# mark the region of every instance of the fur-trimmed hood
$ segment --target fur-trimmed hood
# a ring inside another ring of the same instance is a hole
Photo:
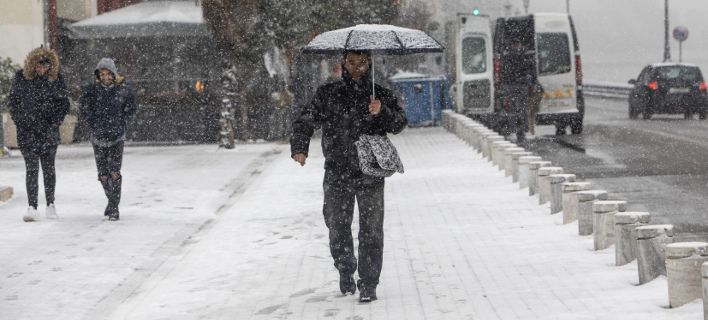
[[[28,54],[25,60],[24,64],[23,73],[24,79],[30,80],[36,77],[35,68],[39,63],[43,59],[47,59],[51,62],[51,66],[47,74],[49,80],[52,81],[56,80],[58,78],[60,62],[58,56],[55,51],[42,47],[33,50]]]

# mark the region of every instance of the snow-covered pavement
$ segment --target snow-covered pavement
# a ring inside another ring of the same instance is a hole
[[[592,238],[577,236],[577,224],[561,225],[561,215],[548,215],[548,205],[541,206],[458,138],[440,128],[416,128],[393,137],[407,171],[386,180],[385,262],[376,302],[361,305],[355,296],[342,296],[327,245],[327,231],[321,216],[323,163],[318,141],[313,141],[309,163],[302,168],[289,158],[289,146],[280,144],[239,145],[235,150],[216,150],[215,146],[127,147],[124,163],[124,192],[120,223],[102,221],[104,197],[96,178],[91,149],[87,146],[59,147],[57,205],[61,220],[23,223],[21,217],[26,205],[22,158],[0,159],[0,183],[14,186],[15,198],[0,206],[0,319],[597,319],[702,319],[702,301],[696,301],[677,309],[668,309],[666,279],[660,278],[638,287],[636,263],[614,268],[614,249],[592,252]]]

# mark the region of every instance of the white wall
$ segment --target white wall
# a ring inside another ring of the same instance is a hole
[[[3,38],[0,42],[0,57],[4,58],[7,57],[11,58],[13,62],[21,66],[23,64],[26,54],[33,49],[44,43],[43,0],[0,0],[0,34]]]
[[[62,18],[68,19],[74,21],[79,21],[95,16],[97,13],[97,0],[57,0],[57,15]]]

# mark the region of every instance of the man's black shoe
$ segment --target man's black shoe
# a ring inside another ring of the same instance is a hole
[[[371,302],[377,300],[376,292],[376,288],[374,287],[363,287],[361,288],[360,289],[360,294],[359,301],[363,303],[366,303]]]
[[[108,220],[111,221],[116,221],[120,220],[119,215],[119,210],[116,208],[112,208],[114,209],[111,209],[108,216]]]
[[[353,295],[356,291],[357,286],[353,278],[353,275],[349,274],[340,274],[340,290],[344,295],[348,294],[352,294]]]

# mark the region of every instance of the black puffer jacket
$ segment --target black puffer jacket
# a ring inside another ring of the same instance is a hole
[[[135,99],[131,89],[120,78],[112,87],[105,87],[98,81],[83,88],[82,96],[79,101],[82,119],[86,121],[91,129],[93,143],[102,146],[109,146],[125,139],[126,126],[129,118],[136,112]]]
[[[310,139],[316,128],[322,128],[322,147],[325,158],[325,169],[340,172],[348,172],[356,175],[360,173],[357,151],[354,144],[361,134],[373,134],[384,135],[388,133],[396,134],[402,131],[407,124],[407,120],[397,98],[390,90],[378,85],[375,90],[377,99],[381,100],[382,105],[380,114],[374,116],[369,113],[368,108],[372,88],[370,81],[356,82],[344,71],[343,80],[319,87],[314,97],[310,103],[303,107],[299,115],[293,124],[293,134],[291,138],[291,151],[292,155],[299,153],[308,154]]]
[[[20,149],[36,152],[40,152],[48,148],[59,144],[59,128],[69,110],[68,91],[61,75],[57,75],[53,81],[51,76],[36,76],[30,71],[30,79],[25,78],[25,72],[21,70],[16,73],[8,99],[10,114],[17,128],[17,141]]]

